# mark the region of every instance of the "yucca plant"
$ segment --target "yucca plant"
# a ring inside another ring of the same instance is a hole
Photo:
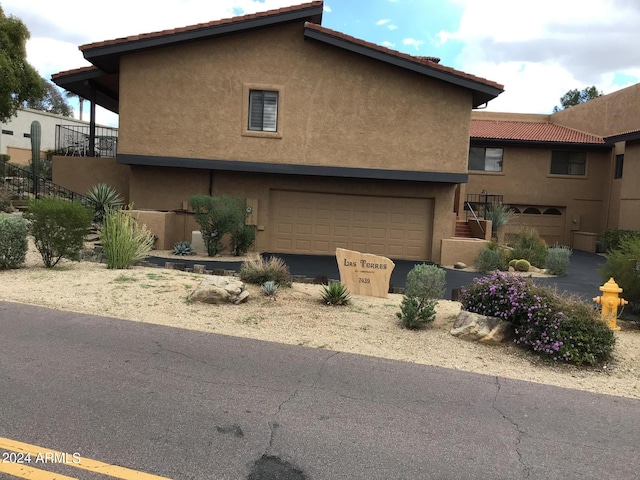
[[[108,268],[115,269],[125,269],[130,267],[135,261],[143,259],[153,247],[155,237],[144,225],[140,225],[136,219],[135,220],[128,210],[107,210],[100,232],[100,239]]]
[[[174,244],[173,249],[173,255],[186,256],[194,254],[194,250],[191,242],[185,241],[181,241]]]
[[[513,209],[507,206],[497,204],[488,206],[485,213],[485,220],[492,220],[492,236],[496,235],[499,228],[500,227],[507,224],[513,217],[514,213]]]
[[[324,303],[328,305],[346,305],[350,302],[351,296],[347,289],[345,285],[339,282],[333,282],[328,285],[322,285],[322,289],[321,296]]]
[[[94,206],[94,221],[99,224],[102,224],[107,211],[120,209],[123,205],[124,201],[115,188],[104,183],[99,183],[99,184],[92,186],[86,195],[90,199]]]
[[[266,296],[274,297],[277,293],[278,289],[278,284],[274,281],[271,280],[264,282],[261,287],[262,293]]]

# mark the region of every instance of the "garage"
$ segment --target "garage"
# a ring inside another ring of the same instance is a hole
[[[376,254],[396,259],[425,260],[430,259],[433,216],[433,199],[391,197],[271,190],[269,198],[269,223],[270,247],[272,251],[282,253],[316,254],[333,255],[338,247]]]
[[[505,232],[508,236],[515,233],[522,228],[529,228],[537,230],[539,234],[550,246],[566,244],[564,237],[565,219],[565,208],[561,207],[514,205],[511,206],[515,213],[513,219],[509,222],[505,228]]]

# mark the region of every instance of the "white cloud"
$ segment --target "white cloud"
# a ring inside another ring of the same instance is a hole
[[[389,21],[390,23],[390,19],[381,19],[376,22],[376,25],[380,26],[388,23]]]
[[[420,47],[420,46],[424,44],[425,42],[421,40],[417,40],[412,38],[406,38],[404,39],[403,40],[403,44],[407,46],[413,46],[417,51]]]
[[[380,44],[388,48],[390,48],[395,47],[395,43],[393,43],[389,41],[384,41]]]
[[[325,5],[324,4],[323,10],[324,12],[331,13],[332,11],[330,7],[331,6]]]
[[[394,30],[398,29],[399,27],[397,25],[391,24],[387,26],[388,29],[393,31]]]

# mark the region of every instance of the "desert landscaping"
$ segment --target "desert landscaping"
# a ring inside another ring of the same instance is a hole
[[[612,361],[595,368],[549,363],[517,348],[511,343],[492,346],[479,344],[453,337],[449,331],[460,309],[460,303],[444,300],[438,301],[436,322],[424,329],[417,331],[402,329],[396,315],[403,295],[391,294],[386,298],[354,296],[348,306],[328,306],[321,303],[319,285],[293,283],[292,288],[281,288],[275,298],[263,296],[258,286],[246,285],[250,295],[248,302],[238,305],[212,305],[187,301],[188,294],[202,282],[203,275],[162,268],[136,267],[126,270],[109,270],[103,263],[63,261],[52,269],[45,268],[39,255],[31,243],[26,263],[21,269],[0,271],[0,293],[2,300],[95,315],[103,315],[129,321],[136,321],[315,348],[319,348],[417,363],[632,398],[640,398],[640,331],[636,324],[621,322],[623,330],[616,333],[617,343]]]

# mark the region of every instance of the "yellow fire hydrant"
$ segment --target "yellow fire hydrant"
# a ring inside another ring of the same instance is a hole
[[[601,319],[608,325],[611,330],[618,331],[621,329],[616,324],[618,307],[628,305],[628,301],[618,296],[624,290],[618,286],[613,277],[611,277],[608,282],[598,288],[603,292],[603,295],[593,298],[593,301],[602,305],[601,314]]]

